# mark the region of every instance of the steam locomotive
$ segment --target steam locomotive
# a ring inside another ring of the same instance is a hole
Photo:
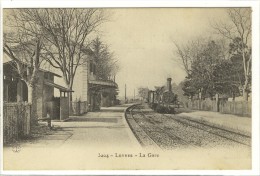
[[[177,95],[173,93],[172,88],[171,82],[172,80],[171,78],[167,78],[167,83],[166,87],[164,86],[160,87],[156,87],[155,90],[150,90],[148,93],[148,98],[147,98],[149,106],[154,110],[157,112],[162,113],[176,113],[176,108],[179,108],[179,103]]]

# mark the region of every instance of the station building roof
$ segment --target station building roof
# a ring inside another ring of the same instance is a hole
[[[91,89],[95,88],[98,89],[115,88],[116,90],[118,87],[118,86],[114,81],[108,80],[89,80],[89,84],[91,85],[90,88]]]
[[[74,92],[74,91],[60,85],[53,83],[54,82],[45,81],[44,84],[58,89],[62,92]]]

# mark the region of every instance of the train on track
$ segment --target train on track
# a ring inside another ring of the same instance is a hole
[[[172,90],[172,86],[171,84],[172,78],[167,78],[167,82],[166,86],[159,87],[155,87],[155,90],[151,90],[148,92],[148,96],[147,98],[149,106],[157,112],[162,113],[176,113],[176,109],[179,108],[180,103],[179,103],[177,94],[174,94]]]

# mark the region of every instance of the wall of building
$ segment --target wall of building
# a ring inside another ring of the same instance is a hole
[[[74,80],[73,88],[73,92],[74,91],[72,95],[73,95],[73,101],[87,101],[88,99],[88,92],[87,94],[88,86],[88,63],[83,63],[85,64],[80,65],[77,70],[76,73]]]
[[[44,101],[43,106],[43,117],[46,117],[47,115],[47,102],[52,101],[52,100],[54,93],[54,87],[48,86],[49,85],[44,85],[43,92],[43,103]]]
[[[88,79],[89,73],[88,75],[89,70],[88,68],[89,64],[88,62],[82,65],[82,83],[81,81],[82,87],[82,91],[81,89],[82,95],[82,101],[87,101],[88,99]]]

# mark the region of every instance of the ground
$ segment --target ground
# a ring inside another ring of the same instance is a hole
[[[115,169],[119,170],[124,169],[212,169],[251,169],[251,147],[240,145],[208,145],[214,144],[213,135],[206,132],[201,132],[196,135],[188,129],[183,129],[182,133],[175,129],[176,135],[184,135],[186,140],[190,141],[188,137],[193,135],[194,140],[199,139],[208,147],[170,147],[170,151],[166,144],[166,147],[150,148],[144,148],[139,142],[135,135],[134,129],[129,127],[124,114],[125,109],[131,105],[127,105],[117,107],[105,108],[98,112],[92,112],[80,117],[71,117],[67,122],[53,122],[53,130],[45,132],[47,135],[39,135],[38,137],[4,147],[4,170],[92,170]],[[182,114],[182,115],[197,120],[202,120],[212,124],[231,128],[230,124],[233,124],[232,128],[237,128],[238,131],[250,131],[251,123],[251,119],[214,113],[196,112]],[[159,126],[153,126],[153,128],[158,130],[162,129],[161,125],[166,124],[170,126],[174,124],[170,118],[166,116],[162,118]],[[212,137],[207,140],[203,140],[203,135]],[[240,129],[243,123],[247,124],[247,128]],[[229,120],[226,124],[224,116],[228,116]],[[164,143],[164,138],[157,138]],[[157,125],[153,118],[152,124]],[[233,126],[238,120],[237,126]],[[173,144],[175,140],[170,139]],[[174,118],[178,118],[177,114]],[[165,134],[169,133],[166,130]],[[219,144],[219,142],[214,143]]]

